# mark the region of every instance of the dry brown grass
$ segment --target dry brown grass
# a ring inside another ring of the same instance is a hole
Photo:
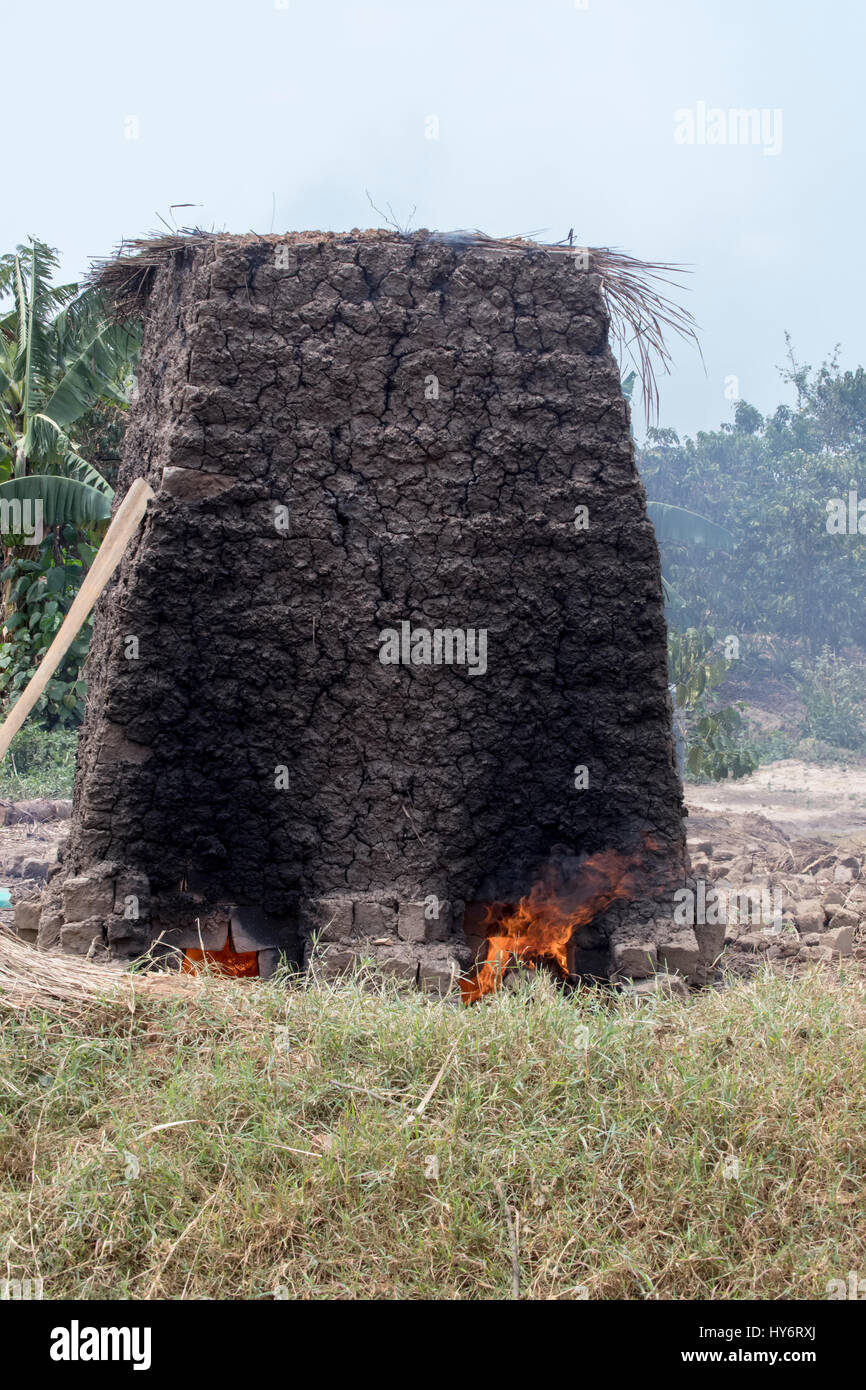
[[[724,991],[642,1002],[587,993],[566,997],[542,977],[469,1010],[396,990],[367,976],[334,988],[198,980],[184,997],[159,999],[137,989],[133,1005],[95,1001],[72,1018],[32,1007],[0,1014],[0,1249],[6,1278],[43,1277],[46,1297],[447,1298],[638,1299],[823,1298],[828,1280],[866,1269],[866,1229],[861,1198],[866,1167],[866,1002],[863,976],[815,974],[794,983],[768,975]]]
[[[98,963],[71,954],[41,952],[23,941],[17,934],[0,925],[0,1011],[19,1012],[35,1008],[69,1020],[74,1020],[87,1014],[95,1006],[126,1009],[134,1013],[137,999],[194,996],[198,983],[197,977],[168,973],[131,973],[119,965]]]

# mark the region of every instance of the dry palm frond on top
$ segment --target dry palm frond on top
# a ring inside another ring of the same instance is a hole
[[[657,372],[670,373],[671,355],[667,340],[671,334],[693,342],[699,348],[696,323],[691,313],[664,293],[663,286],[681,288],[671,276],[688,273],[687,268],[673,263],[643,261],[624,253],[606,247],[590,251],[593,269],[600,275],[606,306],[610,315],[613,339],[634,364],[642,385],[642,402],[647,423],[658,418],[659,402]]]
[[[668,344],[671,334],[699,345],[694,316],[666,292],[666,288],[682,289],[676,277],[688,272],[684,266],[669,262],[645,261],[613,248],[581,248],[567,243],[547,244],[523,237],[492,238],[477,230],[400,233],[391,228],[341,233],[315,231],[261,236],[251,233],[240,236],[185,227],[176,233],[123,242],[114,257],[95,262],[89,280],[102,291],[118,318],[140,315],[157,271],[174,258],[221,242],[305,245],[341,240],[430,241],[458,250],[469,247],[506,255],[540,254],[585,259],[587,272],[599,275],[614,344],[633,363],[642,383],[642,402],[647,422],[657,418],[659,405],[658,374],[669,374],[672,358]]]

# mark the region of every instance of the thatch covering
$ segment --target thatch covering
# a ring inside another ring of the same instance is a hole
[[[645,261],[613,248],[581,248],[568,243],[544,244],[522,237],[492,238],[477,230],[461,230],[445,233],[422,230],[406,234],[387,229],[355,230],[348,233],[313,231],[261,236],[251,233],[241,236],[182,228],[178,233],[124,241],[114,257],[95,261],[89,282],[104,294],[117,318],[134,317],[142,311],[157,271],[170,260],[223,241],[293,245],[313,245],[343,240],[428,241],[461,249],[470,247],[506,256],[538,254],[562,257],[588,257],[588,269],[599,276],[616,348],[633,363],[642,384],[642,401],[647,420],[657,417],[659,400],[657,378],[660,371],[668,374],[672,363],[666,337],[672,333],[698,343],[694,316],[665,293],[663,286],[680,287],[672,276],[688,273],[686,267],[674,263]]]
[[[82,957],[38,950],[4,927],[0,926],[0,1011],[17,1012],[30,1008],[43,1009],[54,1014],[73,1017],[94,1006],[120,1007],[135,1012],[136,998],[147,999],[193,996],[201,991],[203,977],[157,972],[145,974],[132,973],[115,964],[98,963]]]

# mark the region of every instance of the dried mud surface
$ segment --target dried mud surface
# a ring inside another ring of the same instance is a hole
[[[407,899],[433,893],[453,901],[523,892],[554,846],[571,853],[634,848],[649,833],[668,867],[682,859],[681,795],[671,753],[659,561],[639,479],[597,279],[556,258],[350,236],[286,241],[278,265],[274,240],[223,239],[159,271],[150,297],[143,354],[118,491],[144,475],[157,492],[141,537],[97,611],[68,863],[75,873],[104,860],[145,871],[156,893],[193,882],[209,899],[255,903],[276,914],[294,911],[299,900],[388,889]],[[428,628],[487,629],[488,672],[473,677],[465,667],[384,666],[377,660],[379,632],[404,620]],[[589,768],[589,790],[574,790],[575,765]],[[589,506],[589,530],[574,529],[577,505]],[[273,525],[279,506],[288,507],[288,534]],[[275,787],[276,768],[287,768],[288,790]]]

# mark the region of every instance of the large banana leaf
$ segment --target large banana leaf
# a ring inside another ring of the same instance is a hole
[[[42,501],[42,523],[45,528],[66,523],[81,526],[106,521],[110,518],[113,491],[107,492],[75,479],[57,475],[33,474],[11,479],[0,485],[0,500]]]
[[[78,295],[78,285],[70,283],[54,287],[50,282],[60,263],[56,252],[46,244],[35,239],[35,258],[38,277],[41,283],[40,295],[51,311],[58,311]],[[15,261],[23,255],[31,256],[30,247],[19,246],[16,252],[0,255],[0,297],[12,292],[15,278]]]
[[[30,419],[27,433],[19,443],[26,457],[33,455],[44,460],[48,466],[45,471],[61,471],[67,475],[106,493],[110,496],[112,491],[109,484],[99,471],[79,454],[69,438],[56,422],[43,414],[34,413]]]
[[[711,549],[729,552],[734,548],[734,537],[727,529],[690,510],[664,503],[647,501],[647,513],[656,533],[657,540],[680,544],[701,545]]]
[[[20,258],[16,256],[14,260],[14,288],[16,315],[17,358],[15,375],[20,379],[24,374],[21,365],[25,362],[27,351],[29,312],[22,268]]]
[[[129,336],[120,325],[104,325],[83,346],[43,405],[43,413],[63,427],[68,427],[101,398],[123,407],[127,404],[126,393],[115,382],[118,358],[117,344],[122,335]]]

